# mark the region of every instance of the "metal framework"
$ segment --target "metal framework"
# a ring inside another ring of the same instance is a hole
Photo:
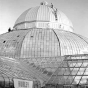
[[[0,78],[1,78],[0,80],[2,81],[4,80],[2,79],[7,80],[6,82],[8,85],[8,80],[12,79],[11,80],[15,78],[18,78],[30,80],[38,81],[38,83],[40,82],[41,87],[52,88],[52,87],[55,88],[59,88],[57,87],[64,88],[87,88],[88,86],[88,54],[83,54],[81,55],[68,55],[60,57],[52,57],[54,61],[58,59],[62,59],[58,61],[57,60],[58,66],[56,68],[54,67],[55,70],[50,72],[46,69],[49,67],[42,68],[40,64],[40,66],[35,64],[36,63],[30,63],[28,59],[28,58],[23,59],[21,58],[18,60],[10,58],[4,57],[0,57]],[[50,58],[48,57],[41,57],[42,59],[45,58]],[[52,64],[51,61],[50,63]]]
[[[88,55],[84,54],[85,55],[69,55],[65,56],[65,58],[58,67],[56,71],[54,72],[52,76],[48,81],[46,87],[47,85],[50,86],[48,85],[52,86],[51,85],[55,87],[59,86],[57,87],[62,86],[60,88],[62,87],[67,88],[87,88],[88,86]]]

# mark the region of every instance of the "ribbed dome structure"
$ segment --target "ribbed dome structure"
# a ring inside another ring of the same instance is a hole
[[[84,54],[88,53],[88,40],[86,38],[82,37],[79,35],[71,32],[55,29],[56,30],[50,29],[46,29],[40,28],[42,29],[34,28],[36,29],[24,30],[20,30],[9,32],[5,34],[2,34],[0,37],[0,55],[3,55],[17,57],[27,58],[34,57],[54,57],[67,55]]]
[[[62,61],[62,59],[58,58],[59,56],[70,55],[84,54],[88,54],[88,39],[81,36],[77,34],[70,32],[62,30],[55,29],[51,29],[47,28],[48,29],[40,28],[30,28],[32,29],[24,30],[14,30],[14,31],[3,34],[0,37],[0,56],[2,56],[14,58],[23,58],[22,60],[28,59],[29,64],[30,63],[34,63],[36,66],[40,66],[42,68],[46,68],[46,70],[51,71],[55,71],[56,67],[58,67],[58,63]],[[53,67],[52,65],[53,62]]]
[[[22,29],[35,28],[49,28],[58,29],[70,31],[72,32],[73,30],[73,26],[71,22],[64,13],[60,11],[53,7],[53,5],[49,5],[44,2],[42,3],[40,4],[42,5],[34,7],[27,10],[22,13],[18,18],[15,23],[14,28],[18,29]]]
[[[71,32],[73,31],[73,27],[71,22],[65,15],[65,14],[58,10],[54,8],[52,4],[50,5],[49,6],[46,2],[42,2],[41,5],[27,10],[18,18],[14,26],[14,29],[12,30],[9,29],[8,32],[1,35],[0,36],[0,74],[3,75],[2,73],[4,73],[6,74],[8,78],[16,78],[32,80],[37,80],[41,85],[41,87],[48,83],[53,84],[68,85],[72,86],[72,84],[81,84],[86,83],[88,84],[86,80],[88,80],[88,39],[78,34]],[[51,88],[51,84],[50,87],[44,87],[47,88]],[[0,82],[2,82],[1,80],[0,78]]]

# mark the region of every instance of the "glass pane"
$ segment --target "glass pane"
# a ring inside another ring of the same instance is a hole
[[[82,75],[84,72],[85,68],[80,68],[77,74],[78,75]]]
[[[88,64],[87,62],[83,62],[83,63],[82,67],[86,67]]]
[[[73,67],[77,64],[75,63],[70,63],[69,66],[71,67]]]
[[[85,84],[88,83],[88,76],[83,76],[80,82],[81,84]]]
[[[81,76],[76,76],[74,80],[77,84],[78,84],[81,78]]]
[[[88,68],[84,68],[86,69],[84,75],[88,75]]]
[[[75,67],[80,67],[82,64],[83,63],[77,63]]]
[[[74,68],[72,72],[72,75],[76,75],[79,69],[80,68]]]

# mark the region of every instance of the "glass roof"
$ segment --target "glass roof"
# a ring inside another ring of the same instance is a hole
[[[40,4],[42,5],[30,8],[22,13],[18,18],[15,23],[14,26],[15,29],[14,30],[24,29],[35,28],[50,28],[64,30],[71,31],[72,32],[73,31],[73,27],[72,23],[67,17],[64,13],[58,10],[56,10],[58,9],[52,6],[53,5],[45,4]]]
[[[70,85],[74,85],[79,84],[80,85],[84,85],[88,84],[88,55],[73,55],[71,56],[65,56],[65,58],[58,67],[56,71],[55,71],[50,79],[49,78],[48,84],[55,84]]]
[[[83,39],[82,37],[77,34],[70,32],[65,31],[61,31],[57,29],[53,30],[53,29],[34,29],[30,31],[26,36],[23,42],[21,50],[21,55],[22,59],[24,56],[24,58],[33,57],[54,57],[66,55],[84,54],[87,54],[88,52],[88,41]]]
[[[35,28],[33,29],[27,30],[23,30],[13,31],[0,35],[0,56],[7,56],[17,58],[17,57],[20,58],[18,57],[24,58],[37,57],[35,58],[40,57],[55,57],[67,55],[84,54],[88,54],[88,39],[83,37],[84,36],[81,36],[77,34],[71,32],[59,30],[58,29],[52,30],[54,29],[47,29],[49,28],[45,29],[41,28],[40,29]]]
[[[39,81],[41,84],[41,86],[44,86],[48,84],[54,85],[52,84],[57,85],[57,84],[60,85],[68,86],[77,85],[87,85],[88,81],[88,54],[82,54],[80,55],[68,55],[60,57],[52,57],[54,58],[53,61],[56,60],[57,64],[57,65],[58,66],[54,67],[55,70],[47,70],[47,68],[46,67],[42,67],[38,65],[37,65],[34,63],[30,63],[30,62],[27,58],[25,59],[19,58],[19,60],[13,59],[14,58],[4,57],[0,57],[0,72],[1,76],[0,77],[4,77],[6,81],[6,77],[8,82],[9,79],[17,78],[29,80]],[[47,67],[50,67],[53,69],[53,66],[55,66],[55,63],[54,61],[52,64],[52,67],[50,65]],[[49,57],[43,57],[40,59],[48,59],[46,58],[52,59]],[[47,63],[49,64],[52,62]],[[33,58],[28,58],[31,59]],[[59,58],[59,62],[58,60]]]
[[[41,84],[41,86],[45,86],[47,84],[69,85],[77,85],[75,84],[82,85],[87,85],[88,83],[88,39],[82,36],[72,32],[73,29],[71,28],[73,27],[70,21],[61,11],[57,11],[57,9],[50,6],[46,3],[41,3],[41,6],[36,6],[38,7],[31,8],[25,11],[17,20],[14,27],[15,29],[8,32],[4,34],[0,35],[0,80],[3,80],[2,76],[3,77],[4,77],[6,81],[10,80],[6,78],[12,78],[10,79],[17,78],[31,80],[35,81],[36,80],[40,82]]]

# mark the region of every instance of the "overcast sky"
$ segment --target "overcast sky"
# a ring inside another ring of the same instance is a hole
[[[54,6],[58,9],[65,13],[68,18],[72,21],[74,28],[74,32],[78,34],[80,34],[86,37],[88,37],[88,0],[46,0],[49,4],[52,3],[53,3]],[[34,7],[39,5],[40,3],[41,2],[45,0],[0,0],[0,34],[7,32],[9,27],[13,28],[14,24],[16,20],[22,13],[23,12],[27,9],[31,7]]]

